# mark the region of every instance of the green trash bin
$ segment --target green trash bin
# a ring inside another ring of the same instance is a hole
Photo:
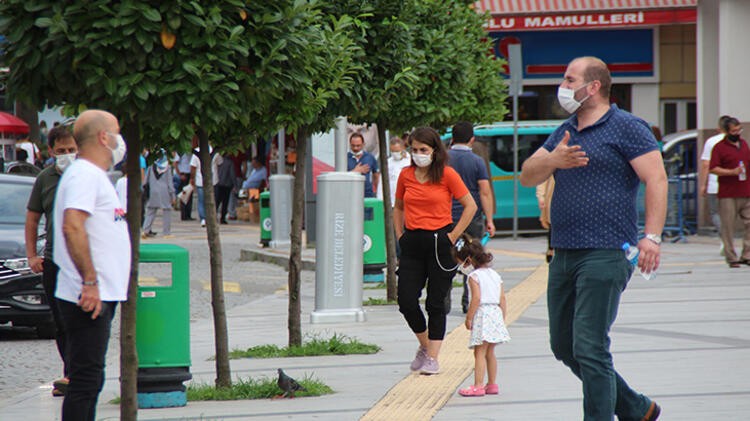
[[[136,328],[136,345],[139,366],[138,375],[138,403],[140,408],[149,408],[183,406],[187,403],[184,382],[192,378],[189,369],[191,362],[190,355],[189,302],[189,255],[187,249],[171,244],[141,244],[140,249],[140,274],[137,293]]]
[[[382,200],[375,198],[364,198],[363,255],[363,275],[365,282],[384,282],[384,277],[383,270],[386,266],[385,227],[384,220],[383,204]]]
[[[265,191],[259,194],[259,216],[261,232],[260,237],[261,244],[266,247],[270,244],[271,238],[272,223],[271,222],[270,199],[270,191]]]

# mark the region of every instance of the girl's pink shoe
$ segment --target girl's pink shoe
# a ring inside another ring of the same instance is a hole
[[[486,386],[485,384],[484,390],[486,394],[499,394],[499,388],[497,384],[487,384]]]
[[[462,396],[484,396],[486,392],[484,388],[472,385],[464,389],[459,389],[459,394]]]

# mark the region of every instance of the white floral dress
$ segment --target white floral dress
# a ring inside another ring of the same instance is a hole
[[[502,343],[510,341],[511,338],[504,322],[502,311],[499,306],[500,294],[502,287],[502,280],[499,274],[493,268],[479,268],[472,272],[469,277],[475,279],[479,285],[481,294],[480,301],[480,305],[472,321],[472,328],[469,341],[469,348],[480,345],[484,342],[493,343]]]

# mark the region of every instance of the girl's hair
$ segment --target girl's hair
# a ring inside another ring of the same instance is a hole
[[[445,166],[447,164],[448,156],[446,149],[440,138],[439,134],[433,129],[429,127],[419,127],[410,133],[410,142],[417,141],[433,148],[432,162],[428,168],[428,180],[432,183],[439,183],[442,179]]]
[[[493,260],[493,255],[485,251],[480,239],[471,236],[465,233],[463,233],[456,243],[453,249],[455,260],[460,263],[469,257],[476,266],[483,266]]]

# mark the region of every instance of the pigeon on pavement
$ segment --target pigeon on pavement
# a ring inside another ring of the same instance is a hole
[[[280,396],[281,398],[285,397],[294,398],[295,392],[298,391],[305,391],[306,389],[302,386],[294,379],[285,374],[281,368],[279,368],[278,371],[279,376],[278,377],[277,384],[284,393]]]

